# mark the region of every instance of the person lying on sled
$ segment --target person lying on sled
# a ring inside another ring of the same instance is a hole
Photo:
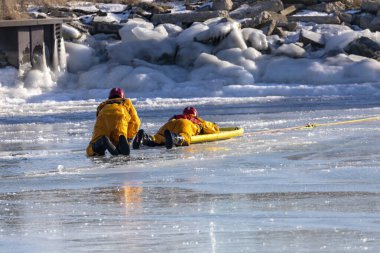
[[[175,115],[166,123],[161,127],[155,135],[151,136],[145,133],[144,129],[140,129],[133,142],[133,149],[139,149],[141,144],[143,145],[153,147],[151,146],[165,145],[167,149],[171,149],[173,145],[178,146],[186,146],[190,145],[191,136],[202,134],[220,133],[219,127],[217,124],[204,120],[198,117],[198,111],[193,107],[186,107],[181,115]]]
[[[96,120],[93,133],[92,138],[86,150],[87,156],[104,155],[106,150],[113,155],[130,155],[130,149],[128,140],[132,140],[136,134],[140,126],[140,120],[136,111],[130,99],[126,99],[124,92],[121,88],[114,88],[110,90],[108,99],[104,101],[98,106],[96,114]]]

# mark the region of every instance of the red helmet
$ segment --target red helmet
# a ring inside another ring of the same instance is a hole
[[[125,98],[125,96],[124,91],[120,88],[112,88],[110,91],[109,95],[109,99],[116,98]]]
[[[187,107],[183,110],[183,114],[191,114],[196,116],[197,118],[198,114],[197,110],[193,107]]]

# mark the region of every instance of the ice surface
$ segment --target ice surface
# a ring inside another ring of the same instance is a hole
[[[118,43],[104,35],[84,38],[74,43],[66,42],[68,71],[53,72],[46,68],[34,69],[22,76],[12,67],[0,68],[0,251],[9,252],[225,252],[380,252],[379,215],[380,211],[379,120],[351,121],[380,115],[380,65],[378,61],[353,55],[337,54],[348,41],[364,35],[380,43],[379,34],[368,31],[355,31],[343,26],[316,25],[303,28],[323,32],[327,42],[327,50],[318,51],[322,58],[294,58],[261,54],[258,50],[277,49],[288,55],[294,55],[288,45],[298,34],[294,33],[284,40],[267,36],[255,30],[234,27],[227,33],[211,32],[220,21],[216,19],[201,23],[197,23],[186,29],[166,24],[156,27],[140,20],[129,21],[120,34],[124,40]],[[163,148],[132,150],[131,157],[86,157],[84,150],[90,140],[97,106],[114,86],[122,86],[135,105],[145,130],[152,134],[173,115],[181,112],[185,106],[196,106],[201,117],[224,126],[242,126],[246,132],[243,137],[167,150]],[[293,126],[304,126],[309,123],[332,123],[328,126],[294,130]],[[206,44],[194,41],[201,35],[219,42]],[[79,3],[86,8],[93,8],[92,3]]]
[[[84,150],[91,136],[98,100],[25,103],[3,103],[0,112],[0,176],[2,183],[0,190],[0,237],[2,249],[20,252],[56,251],[60,252],[123,251],[187,252],[240,252],[321,251],[334,253],[338,251],[373,252],[379,251],[379,155],[378,148],[379,130],[378,121],[366,122],[294,131],[281,131],[271,134],[254,134],[259,131],[303,125],[308,122],[323,123],[350,120],[380,114],[378,95],[347,97],[292,98],[288,97],[215,98],[153,99],[133,99],[145,127],[148,132],[153,132],[172,115],[188,105],[196,105],[200,115],[223,126],[236,125],[244,127],[246,135],[240,138],[167,150],[163,148],[132,150],[131,158],[121,157],[86,158]]]

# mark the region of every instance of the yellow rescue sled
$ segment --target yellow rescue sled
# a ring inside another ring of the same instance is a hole
[[[205,134],[193,136],[191,138],[191,144],[198,143],[215,141],[229,139],[235,137],[242,136],[244,132],[244,129],[239,127],[227,127],[223,128],[220,128],[220,133],[210,134]]]

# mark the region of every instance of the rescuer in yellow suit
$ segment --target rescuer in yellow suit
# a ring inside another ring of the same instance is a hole
[[[124,91],[120,88],[114,88],[110,90],[108,99],[104,101],[97,107],[96,120],[93,133],[92,138],[86,150],[87,156],[101,155],[105,155],[105,151],[108,150],[113,155],[117,155],[121,154],[126,155],[130,154],[129,140],[132,140],[136,134],[140,126],[140,120],[136,111],[130,99],[125,98]]]
[[[161,127],[155,135],[151,136],[145,133],[144,129],[140,129],[133,142],[133,149],[139,149],[141,144],[146,146],[150,146],[165,145],[167,149],[171,149],[173,145],[178,146],[186,146],[190,145],[191,136],[202,134],[220,133],[219,127],[217,124],[204,120],[198,117],[198,111],[193,107],[186,107],[181,115],[175,115],[165,124]]]

